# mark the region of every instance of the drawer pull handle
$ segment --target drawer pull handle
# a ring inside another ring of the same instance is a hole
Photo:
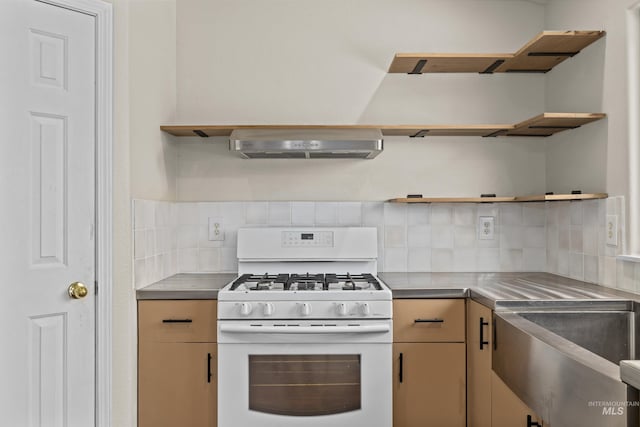
[[[432,319],[416,319],[415,318],[414,323],[444,323],[444,319],[436,318]]]
[[[399,382],[402,383],[403,383],[403,353],[400,353],[399,356]]]
[[[483,350],[484,346],[489,344],[489,341],[484,340],[484,326],[488,326],[490,322],[485,322],[483,317],[480,317],[480,325],[479,329],[480,335],[480,350]]]
[[[191,319],[164,319],[163,318],[162,323],[191,323],[194,321]]]
[[[211,365],[212,357],[211,353],[208,353],[207,362],[207,383],[211,383],[212,374]]]

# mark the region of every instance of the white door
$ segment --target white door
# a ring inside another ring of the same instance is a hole
[[[95,241],[94,237],[95,209],[95,17],[34,0],[0,0],[0,212],[0,336],[3,340],[0,355],[0,425],[13,427],[34,426],[69,426],[88,427],[94,425],[95,401]],[[67,287],[73,282],[83,282],[88,289],[87,297],[72,300]]]

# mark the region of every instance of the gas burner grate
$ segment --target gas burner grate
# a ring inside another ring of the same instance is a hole
[[[304,274],[267,274],[261,275],[245,274],[237,278],[232,284],[230,290],[251,291],[265,291],[274,290],[297,291],[314,291],[343,290],[347,291],[354,290],[382,290],[383,288],[375,277],[371,274],[335,274],[308,273]]]
[[[331,284],[342,284],[342,290],[359,290],[371,288],[378,290],[382,289],[377,279],[371,274],[362,274],[352,275],[348,273],[346,274],[327,274],[325,280],[328,286]]]
[[[231,290],[236,290],[240,285],[248,284],[247,289],[254,291],[267,291],[272,289],[275,284],[285,285],[289,278],[289,274],[266,274],[262,275],[244,274],[235,280],[231,286]]]
[[[307,273],[305,274],[291,274],[285,285],[285,290],[326,290],[325,283],[325,276],[322,274],[313,274]]]

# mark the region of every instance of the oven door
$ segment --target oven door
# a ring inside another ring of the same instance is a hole
[[[251,333],[243,331],[241,323],[235,328],[229,324],[219,345],[218,412],[218,427],[258,426],[267,427],[309,426],[353,427],[357,426],[392,427],[392,356],[391,333],[380,327],[361,330],[357,332],[343,332],[346,326],[323,334],[318,326],[310,333],[304,329],[311,326],[300,325],[301,331],[297,333],[294,326],[286,332],[264,328],[264,332]]]

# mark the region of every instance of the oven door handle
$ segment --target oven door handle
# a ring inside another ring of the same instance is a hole
[[[223,324],[219,326],[221,333],[243,333],[286,334],[356,334],[379,333],[386,333],[390,331],[390,324],[384,324],[365,325],[349,326],[262,326],[240,325],[227,325]]]

